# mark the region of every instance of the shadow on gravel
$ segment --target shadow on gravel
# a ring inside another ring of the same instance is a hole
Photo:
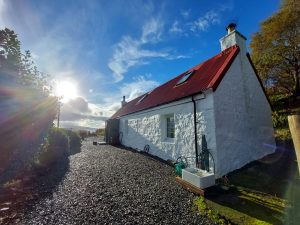
[[[44,198],[51,196],[58,187],[64,178],[69,169],[69,159],[67,155],[64,155],[56,161],[52,163],[46,167],[35,167],[30,170],[25,171],[2,188],[0,190],[0,208],[8,208],[4,211],[0,210],[0,224],[9,224],[13,223],[17,220],[20,215],[20,212],[24,213],[24,215],[34,206],[35,202]]]
[[[67,155],[65,155],[52,164],[46,168],[41,169],[36,169],[35,172],[37,176],[35,177],[33,186],[37,192],[43,194],[43,195],[52,194],[52,193],[57,187],[63,179],[68,171],[69,169],[69,159]]]
[[[31,210],[35,204],[35,202],[51,196],[57,190],[59,185],[63,180],[66,174],[69,170],[69,159],[67,155],[57,160],[57,161],[47,168],[43,168],[42,170],[38,169],[35,170],[35,175],[31,182],[33,182],[29,185],[31,186],[31,190],[34,196],[31,200],[27,201],[25,201],[24,210],[24,215],[26,215],[27,211]]]

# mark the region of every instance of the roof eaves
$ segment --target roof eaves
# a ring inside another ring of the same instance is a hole
[[[257,71],[251,58],[249,53],[246,54],[246,55],[251,65],[252,69],[253,69],[257,79],[258,79],[259,82],[261,87],[268,102],[272,111],[273,111],[273,108],[270,100],[266,92],[261,79],[260,78]]]
[[[192,96],[196,96],[195,95],[203,93],[205,91],[209,90],[210,88],[209,89],[197,92],[198,93],[194,93],[190,95],[186,96],[170,101],[155,105],[152,106],[147,108],[143,108],[139,110],[132,112],[119,116],[114,117],[114,115],[108,119],[118,119],[124,116],[126,116],[136,113],[146,110],[149,110],[154,108],[157,107],[168,104],[178,101],[182,100],[183,99],[188,98]]]

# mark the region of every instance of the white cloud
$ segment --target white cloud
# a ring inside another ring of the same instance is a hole
[[[69,101],[65,103],[61,106],[61,115],[60,117],[62,122],[68,122],[69,124],[74,123],[72,124],[77,124],[76,126],[89,126],[87,125],[79,124],[85,121],[89,121],[89,123],[93,122],[95,126],[97,123],[98,125],[102,124],[110,115],[111,117],[111,113],[107,113],[105,110],[98,106],[94,104],[90,103],[85,99],[82,97],[77,97],[77,98]]]
[[[174,21],[169,29],[169,32],[175,34],[180,34],[183,36],[187,37],[190,35],[197,35],[201,32],[207,31],[212,25],[220,24],[221,20],[221,13],[225,11],[232,10],[233,6],[232,0],[227,3],[219,6],[216,8],[208,11],[204,13],[199,17],[193,20],[190,19],[192,15],[191,14],[191,10],[182,10],[180,13],[181,15],[185,20],[181,22],[180,26],[179,27],[179,22],[176,20]]]
[[[157,81],[151,80],[146,79],[144,76],[137,76],[134,81],[130,83],[124,83],[122,87],[120,88],[121,96],[126,96],[128,100],[131,100],[153,89],[159,85],[159,84]]]
[[[186,19],[189,18],[191,11],[191,9],[187,9],[189,10],[183,10],[182,9],[181,14],[185,20]]]
[[[97,108],[101,109],[102,115],[108,117],[112,116],[119,108],[120,110],[121,104],[122,96],[126,96],[126,101],[129,101],[151,90],[152,90],[159,85],[159,83],[151,78],[152,74],[147,74],[144,76],[138,76],[134,78],[132,82],[123,83],[117,90],[113,91],[108,95],[105,92],[93,93],[93,98],[97,99],[100,103],[96,105],[97,104],[93,105]],[[94,111],[92,108],[92,104],[89,104],[91,110]]]
[[[109,61],[108,66],[113,72],[113,75],[116,82],[121,81],[124,77],[124,75],[131,67],[139,65],[149,63],[145,60],[148,58],[154,58],[156,57],[165,58],[169,56],[169,52],[150,50],[145,49],[143,45],[150,43],[154,43],[159,41],[162,33],[163,24],[159,20],[155,19],[151,19],[150,21],[143,26],[141,38],[137,39],[133,39],[132,37],[128,36],[123,37],[121,41],[115,46],[114,52],[112,57]]]
[[[160,41],[161,35],[163,31],[163,23],[157,19],[152,18],[152,19],[143,26],[141,39],[141,43],[155,42]]]
[[[5,21],[4,23],[5,19],[5,15],[4,15],[6,7],[5,2],[5,0],[0,0],[0,29],[6,28],[5,27]]]
[[[208,28],[212,25],[220,23],[220,18],[219,13],[213,10],[210,10],[212,11],[208,11],[204,16],[198,18],[198,19],[191,23],[191,25],[190,30],[194,32],[201,31],[207,31]]]
[[[168,60],[172,60],[183,59],[191,58],[191,56],[187,55],[171,55],[167,57]]]
[[[176,34],[179,34],[183,32],[182,28],[179,27],[179,23],[177,20],[175,21],[174,22],[169,30],[169,32]]]

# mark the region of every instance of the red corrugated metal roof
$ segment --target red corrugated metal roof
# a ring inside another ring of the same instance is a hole
[[[215,91],[239,51],[239,47],[235,45],[223,51],[217,55],[179,75],[171,80],[149,92],[145,98],[141,101],[140,101],[145,95],[145,94],[138,97],[129,102],[124,106],[117,111],[111,118],[112,119],[157,106],[161,105],[187,97],[204,91],[211,88]],[[177,83],[187,72],[194,71],[193,73],[186,82],[180,85],[176,86]]]

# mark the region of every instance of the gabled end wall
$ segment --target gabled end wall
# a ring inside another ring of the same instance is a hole
[[[271,115],[271,109],[270,105],[251,65],[249,60],[246,55],[240,52],[225,75],[216,91],[214,93],[215,123],[216,129],[217,160],[216,165],[216,173],[218,178],[232,171],[240,168],[250,162],[261,158],[275,151],[276,147],[274,137],[274,132]]]

